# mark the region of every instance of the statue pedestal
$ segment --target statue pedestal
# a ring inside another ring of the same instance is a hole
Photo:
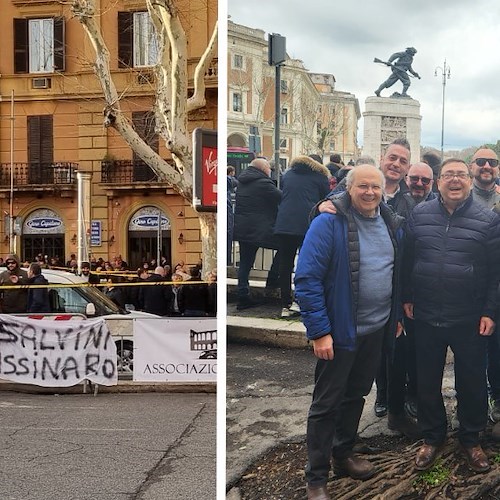
[[[397,138],[402,137],[406,138],[410,144],[411,150],[411,164],[420,161],[420,149],[421,127],[420,102],[410,98],[389,98],[372,96],[365,100],[364,125],[363,155],[370,155],[378,163],[385,147]]]

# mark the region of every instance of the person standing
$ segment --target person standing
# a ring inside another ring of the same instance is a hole
[[[29,288],[28,292],[26,313],[47,313],[51,312],[48,288],[37,287],[35,288]],[[38,263],[31,263],[28,272],[28,285],[41,285],[45,286],[49,284],[47,280],[42,274],[41,267]]]
[[[402,329],[397,316],[400,300],[398,287],[401,258],[400,247],[403,235],[403,220],[381,201],[385,180],[379,169],[371,165],[360,165],[348,173],[347,180],[347,192],[333,200],[337,214],[322,213],[312,221],[299,255],[295,280],[295,291],[308,337],[312,342],[317,361],[313,397],[307,420],[307,441],[308,463],[306,469],[307,495],[309,500],[326,500],[330,498],[326,485],[332,456],[335,470],[356,479],[368,479],[376,472],[371,462],[353,455],[353,450],[365,397],[370,391],[380,360],[384,340],[389,343]]]
[[[9,290],[5,289],[0,291],[1,299],[1,310],[3,314],[25,313],[27,308],[27,291],[19,288],[17,289]],[[28,273],[19,267],[19,258],[14,254],[9,254],[6,259],[7,270],[0,272],[0,285],[4,286],[21,285],[27,284],[28,280]]]
[[[252,161],[247,169],[240,174],[238,188],[236,192],[236,198],[234,220],[234,240],[239,242],[240,259],[238,273],[238,300],[237,309],[241,310],[255,306],[260,303],[251,298],[249,284],[249,275],[259,248],[278,249],[277,239],[273,236],[273,231],[279,204],[281,200],[281,192],[276,186],[270,177],[271,169],[269,162],[263,158],[257,158]],[[277,263],[279,259],[277,253],[266,280],[266,288],[273,288],[278,279]]]
[[[409,216],[405,245],[404,282],[404,308],[406,316],[415,320],[415,331],[417,362],[418,423],[424,438],[424,443],[417,452],[414,465],[417,470],[427,470],[433,465],[446,438],[447,422],[441,387],[448,346],[453,351],[459,425],[458,439],[470,468],[476,472],[484,472],[490,469],[490,463],[479,442],[479,433],[485,428],[487,421],[486,349],[488,336],[494,331],[500,273],[500,217],[471,198],[472,180],[469,167],[463,160],[451,158],[443,162],[438,180],[438,187],[441,197],[418,205]]]
[[[289,168],[285,173],[282,180],[282,190],[283,196],[278,211],[274,232],[278,239],[280,260],[279,275],[282,313],[281,318],[293,316],[299,312],[297,305],[293,304],[291,283],[296,253],[301,245],[309,225],[309,215],[313,207],[330,192],[329,181],[330,174],[328,169],[317,160],[307,156],[299,156],[292,161]]]

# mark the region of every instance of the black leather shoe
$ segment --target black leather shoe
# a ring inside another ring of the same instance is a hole
[[[480,445],[468,448],[462,447],[468,463],[470,469],[477,473],[481,473],[486,472],[490,470],[491,466],[487,457]]]
[[[424,443],[417,452],[415,460],[415,469],[421,471],[425,471],[431,468],[434,464],[438,456],[439,451],[439,447]]]
[[[421,439],[422,437],[421,433],[417,425],[407,417],[404,413],[400,415],[396,415],[389,412],[388,415],[388,429],[399,432],[409,438],[415,440]]]
[[[326,485],[314,486],[306,485],[307,499],[310,500],[331,500],[331,497],[328,492]]]
[[[350,456],[342,459],[334,459],[334,472],[339,476],[347,475],[353,479],[364,480],[371,478],[376,472],[374,466],[367,460],[354,456]]]
[[[379,402],[375,402],[374,409],[375,415],[380,418],[385,416],[386,414],[387,416],[387,404],[385,403]]]

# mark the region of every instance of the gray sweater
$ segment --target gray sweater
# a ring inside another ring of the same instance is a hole
[[[354,211],[355,218],[358,230],[360,250],[359,297],[357,316],[357,336],[365,335],[375,332],[384,326],[388,320],[391,307],[392,285],[394,262],[394,248],[386,225],[379,213],[374,217],[366,217]]]

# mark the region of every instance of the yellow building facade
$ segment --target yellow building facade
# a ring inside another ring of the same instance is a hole
[[[90,174],[90,227],[86,228],[90,257],[111,259],[118,254],[133,267],[157,257],[158,246],[171,265],[183,260],[188,264],[195,264],[201,256],[200,230],[197,216],[190,204],[176,194],[168,183],[158,181],[156,174],[135,155],[116,131],[103,125],[104,99],[92,67],[94,53],[81,25],[71,13],[69,3],[49,0],[3,0],[0,21],[0,197],[0,256],[5,257],[13,248],[21,259],[30,261],[40,253],[66,262],[77,249],[78,217],[77,172]],[[164,158],[169,159],[169,152],[155,134],[152,110],[155,88],[152,66],[155,56],[152,25],[143,0],[96,0],[102,34],[109,49],[112,76],[121,97],[122,108],[140,136]],[[188,69],[191,87],[195,67],[208,44],[217,16],[217,1],[179,1],[180,16],[188,38]],[[197,127],[217,129],[217,60],[206,73],[207,105],[189,116],[190,131]]]

